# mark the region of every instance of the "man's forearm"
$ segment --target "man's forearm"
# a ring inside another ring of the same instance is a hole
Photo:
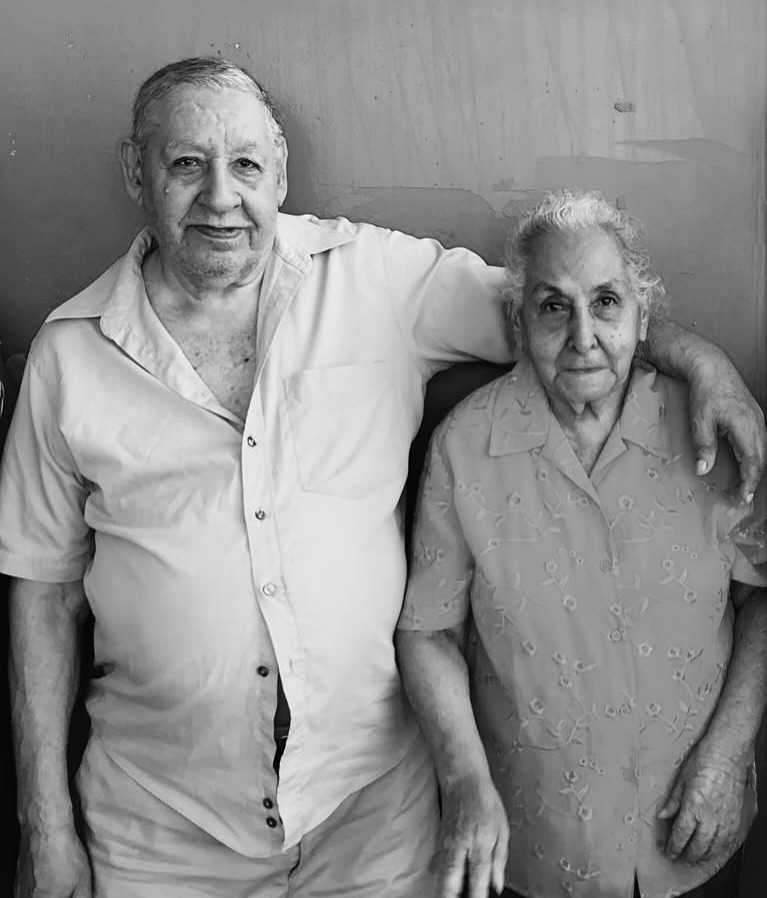
[[[667,374],[689,382],[693,379],[702,360],[716,358],[731,366],[724,351],[711,341],[681,326],[665,315],[659,314],[651,317],[648,333],[644,348],[644,357],[655,367]]]
[[[47,833],[72,825],[72,807],[67,774],[67,747],[70,718],[79,682],[80,634],[88,610],[81,583],[49,584],[13,579],[10,589],[10,636],[9,671],[12,726],[17,773],[18,813],[22,829],[32,832]]]
[[[703,740],[711,749],[743,766],[750,760],[767,699],[767,594],[762,590],[752,592],[736,613],[733,648],[723,687]]]
[[[429,633],[399,630],[395,637],[400,671],[405,689],[433,756],[439,782],[443,788],[458,780],[489,776],[489,770],[471,705],[466,664],[460,648],[446,630]]]

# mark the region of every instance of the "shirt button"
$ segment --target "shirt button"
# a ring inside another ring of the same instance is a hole
[[[277,590],[277,586],[273,583],[269,582],[262,586],[262,593],[267,596],[273,596]]]
[[[269,671],[268,667],[262,665],[257,668],[257,673],[262,677],[267,677],[269,673]]]
[[[269,828],[275,828],[277,825],[277,821],[273,816],[272,818],[271,816],[266,818],[266,823]]]
[[[273,801],[269,798],[268,797],[263,800],[263,806],[267,809],[272,809],[274,805],[273,806]]]
[[[248,446],[252,448],[256,446],[257,445],[256,441],[252,436],[248,436],[246,441]]]
[[[255,513],[255,516],[257,520],[262,521],[267,517],[267,515],[266,511],[262,509],[258,509]]]

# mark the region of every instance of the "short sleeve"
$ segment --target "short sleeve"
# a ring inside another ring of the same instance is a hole
[[[763,480],[758,487],[753,502],[753,507],[747,516],[740,521],[732,536],[736,551],[731,574],[732,579],[752,586],[767,587],[767,480]]]
[[[504,269],[487,265],[478,255],[464,248],[447,249],[433,239],[415,238],[397,231],[384,232],[384,261],[388,290],[395,315],[412,352],[430,373],[455,362],[477,359],[498,363],[512,362],[512,355],[506,335],[501,292],[505,281]]]
[[[446,455],[443,439],[445,428],[444,423],[435,433],[431,441],[417,506],[412,543],[411,566],[404,605],[398,625],[399,629],[432,631],[445,629],[459,625],[468,617],[470,605],[470,593],[473,570],[473,558],[454,503],[454,481],[449,460]]]
[[[58,413],[62,406],[62,384],[46,354],[41,351],[38,336],[25,370],[0,469],[0,571],[14,577],[45,582],[72,582],[82,578],[91,556],[92,537],[82,515],[89,488],[78,472],[72,454],[60,429]]]

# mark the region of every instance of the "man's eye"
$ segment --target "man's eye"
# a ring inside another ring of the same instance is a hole
[[[177,169],[190,169],[199,166],[199,160],[193,157],[180,157],[180,158],[173,160],[172,166]]]
[[[261,171],[262,169],[258,163],[251,159],[246,158],[242,158],[235,161],[237,162],[234,164],[239,168],[244,170],[248,170]]]

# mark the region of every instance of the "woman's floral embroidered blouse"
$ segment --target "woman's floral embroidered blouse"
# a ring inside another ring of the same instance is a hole
[[[741,527],[745,512],[737,509],[722,489],[737,470],[723,447],[715,470],[704,481],[695,475],[685,387],[650,370],[634,370],[621,416],[588,478],[551,412],[531,364],[523,360],[514,371],[470,396],[444,421],[433,437],[414,534],[411,578],[399,627],[435,631],[470,620],[468,660],[475,717],[509,818],[511,834],[507,884],[532,898],[632,896],[635,870],[646,898],[680,894],[711,877],[715,867],[674,864],[657,848],[669,825],[655,820],[680,763],[700,735],[716,703],[731,650],[733,609],[727,598],[730,579],[767,586],[767,579],[740,552],[764,548],[764,530]],[[752,783],[742,821],[744,834],[755,812]]]

